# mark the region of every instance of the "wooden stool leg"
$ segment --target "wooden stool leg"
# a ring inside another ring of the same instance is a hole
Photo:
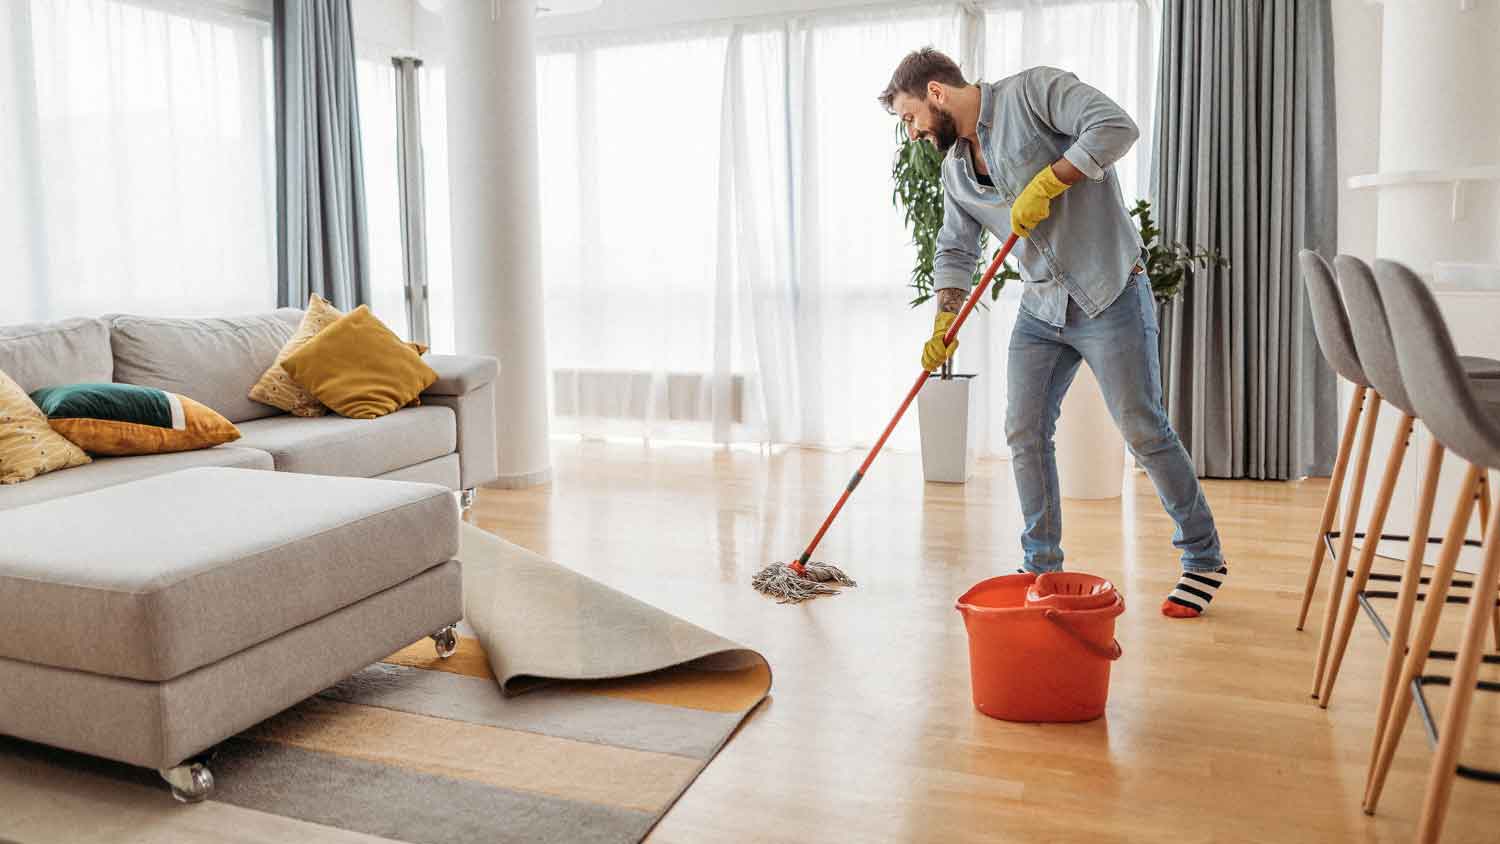
[[[1359,610],[1359,599],[1368,582],[1380,536],[1388,514],[1390,502],[1404,462],[1415,420],[1411,415],[1403,414],[1395,432],[1395,437],[1388,454],[1385,467],[1355,571],[1344,602],[1319,698],[1319,707],[1327,709]]]
[[[1434,436],[1430,445],[1424,467],[1423,481],[1415,516],[1407,562],[1403,570],[1385,663],[1366,783],[1366,792],[1378,759],[1387,721],[1397,690],[1411,629],[1411,623],[1417,595],[1420,590],[1420,577],[1427,547],[1432,513],[1445,449]]]
[[[1312,559],[1304,588],[1296,629],[1300,631],[1304,628],[1310,605],[1327,551],[1326,536],[1333,526],[1337,513],[1347,467],[1365,402],[1367,387],[1357,385],[1347,412],[1339,448],[1326,495]]]
[[[1486,521],[1483,564],[1476,580],[1453,676],[1450,699],[1444,717],[1429,776],[1417,838],[1422,842],[1438,842],[1456,774],[1457,758],[1462,745],[1484,645],[1485,629],[1489,622],[1490,610],[1489,603],[1500,585],[1500,521],[1493,518]]]
[[[1311,694],[1315,699],[1320,691],[1333,636],[1335,619],[1346,579],[1369,460],[1382,399],[1377,391],[1369,390],[1365,424],[1360,436],[1358,453],[1355,459],[1355,472],[1344,516],[1339,551],[1330,575],[1330,590],[1325,611]]]
[[[1481,477],[1478,503],[1482,525],[1489,525],[1492,509],[1492,501],[1490,485],[1487,471]],[[1492,596],[1493,603],[1491,611],[1494,647],[1500,651],[1500,600],[1496,600],[1499,596]]]
[[[1455,506],[1425,598],[1422,618],[1405,659],[1396,697],[1384,729],[1381,750],[1371,777],[1364,808],[1366,813],[1373,814],[1412,706],[1411,684],[1424,668],[1443,609],[1474,505],[1474,490],[1481,470],[1470,464],[1463,480]]]

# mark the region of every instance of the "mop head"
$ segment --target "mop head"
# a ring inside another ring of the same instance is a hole
[[[788,564],[778,563],[765,567],[752,578],[752,586],[761,593],[774,598],[780,603],[799,603],[817,596],[838,594],[840,589],[829,584],[851,587],[858,585],[838,567],[823,563],[810,562],[805,565],[805,575],[800,575]]]

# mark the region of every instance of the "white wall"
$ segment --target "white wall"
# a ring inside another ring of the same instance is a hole
[[[1346,185],[1349,177],[1374,173],[1379,170],[1381,99],[1382,7],[1367,0],[1332,0],[1334,42],[1339,183],[1338,250],[1369,260],[1375,258],[1378,223],[1378,194],[1371,190],[1352,190]]]
[[[413,0],[352,0],[354,34],[358,52],[362,55],[402,55],[415,53]]]

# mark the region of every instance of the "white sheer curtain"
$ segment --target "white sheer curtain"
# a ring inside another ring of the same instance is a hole
[[[621,35],[546,43],[538,60],[544,259],[556,431],[608,435],[851,446],[872,443],[916,374],[917,349],[931,325],[931,310],[907,307],[913,246],[890,196],[895,122],[874,100],[902,55],[928,43],[964,61],[966,72],[987,79],[1034,64],[1061,64],[1110,93],[1142,120],[1139,102],[1116,92],[1147,89],[1129,74],[1142,72],[1138,34],[1121,28],[1150,17],[1134,0],[1072,4],[1033,3],[986,11],[950,3],[727,23],[642,38]],[[980,371],[985,450],[1003,452],[1004,352],[1017,291],[1013,291],[967,328],[960,368]],[[892,436],[893,447],[916,447],[914,418]],[[642,110],[642,95],[665,90],[670,108]],[[1037,27],[1019,38],[1025,49],[1005,47],[1021,27]],[[1064,25],[1083,41],[1072,42],[1049,33]]]
[[[372,312],[404,339],[409,339],[401,217],[398,154],[397,72],[391,60],[392,49],[378,44],[365,45],[356,61],[371,268]],[[423,64],[418,75],[426,224],[425,228],[431,349],[451,353],[454,349],[454,328],[446,130],[446,71],[441,65]]]
[[[1142,134],[1134,148],[1115,165],[1127,206],[1147,194],[1154,99],[1156,14],[1145,0],[999,0],[984,7],[981,36],[977,42],[977,62],[982,79],[995,80],[1041,64],[1064,68],[1111,97],[1136,119]],[[965,329],[965,338],[956,357],[960,371],[979,372],[971,399],[980,402],[978,449],[985,454],[1008,456],[1004,427],[1007,396],[1005,370],[1007,345],[1016,316],[1021,286],[1013,282],[1001,299]]]
[[[403,339],[408,339],[408,330],[399,186],[395,68],[388,56],[359,56],[356,62],[357,87],[360,110],[360,131],[365,187],[366,219],[369,241],[371,311]]]
[[[179,3],[112,0],[10,0],[0,6],[0,281],[6,294],[3,321],[42,320],[115,311],[187,315],[267,309],[275,304],[274,154],[272,137],[269,2],[262,17],[242,13],[256,3]]]

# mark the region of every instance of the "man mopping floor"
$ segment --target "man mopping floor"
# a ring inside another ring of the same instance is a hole
[[[938,307],[933,334],[922,349],[922,366],[931,372],[954,354],[958,340],[944,344],[944,336],[969,294],[982,229],[1025,238],[1014,249],[1025,285],[1009,347],[1006,434],[1023,514],[1024,570],[1037,574],[1062,570],[1061,504],[1053,438],[1062,402],[1082,360],[1093,370],[1111,413],[1133,455],[1146,470],[1175,526],[1174,544],[1181,550],[1183,572],[1160,610],[1171,618],[1201,616],[1227,577],[1214,520],[1188,456],[1166,415],[1162,402],[1155,302],[1142,262],[1142,242],[1124,204],[1113,164],[1134,144],[1139,131],[1127,113],[1105,95],[1058,68],[1037,67],[992,83],[968,83],[950,57],[927,47],[905,57],[879,101],[906,124],[910,138],[928,140],[945,155],[941,171],[946,205],[932,274]]]

